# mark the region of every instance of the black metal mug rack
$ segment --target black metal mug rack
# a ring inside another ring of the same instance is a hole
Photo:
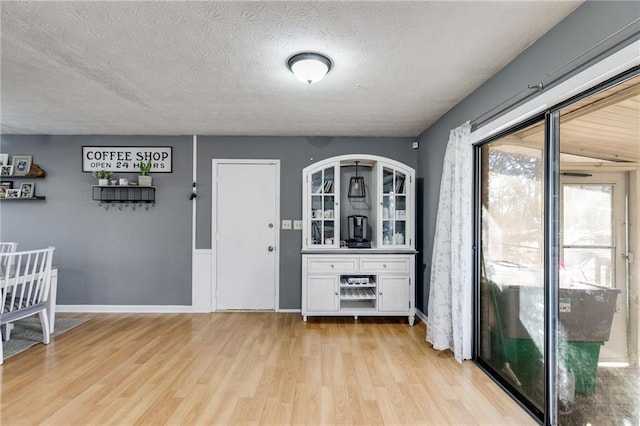
[[[92,186],[92,199],[99,202],[99,206],[104,206],[106,211],[111,207],[121,210],[125,207],[131,206],[132,210],[136,210],[136,206],[149,210],[149,207],[155,207],[155,187],[139,186],[120,186],[116,185],[112,186]]]

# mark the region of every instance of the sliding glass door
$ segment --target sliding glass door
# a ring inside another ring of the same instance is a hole
[[[550,109],[545,114],[484,141],[476,146],[476,361],[544,424],[574,425],[593,424],[640,424],[640,303],[640,268],[636,253],[640,251],[640,71],[636,69]]]
[[[544,404],[544,271],[543,264],[544,166],[544,136],[537,121],[515,132],[493,140],[480,148],[480,210],[479,214],[480,238],[480,309],[479,360],[487,364],[498,376],[505,386],[524,397],[532,410],[542,412]],[[522,135],[527,136],[527,144],[522,143]]]

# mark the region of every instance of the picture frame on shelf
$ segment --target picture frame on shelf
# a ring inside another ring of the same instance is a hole
[[[20,197],[23,198],[33,198],[35,194],[35,184],[33,183],[22,183],[20,187]]]
[[[12,160],[13,172],[14,176],[24,176],[28,174],[30,170],[32,162],[32,156],[24,155],[14,155]]]
[[[6,193],[8,189],[12,189],[13,187],[13,181],[1,181],[0,184],[0,198],[4,198],[6,197]]]
[[[13,165],[2,165],[4,166],[0,166],[0,176],[12,176],[14,168]]]
[[[10,199],[20,198],[21,192],[19,188],[12,188],[14,189],[9,189],[6,191],[6,195],[5,198]]]
[[[8,165],[9,163],[9,154],[5,153],[0,153],[0,166]]]

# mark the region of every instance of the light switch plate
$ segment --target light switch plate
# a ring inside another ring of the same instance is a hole
[[[282,220],[282,229],[285,230],[290,230],[292,225],[292,224],[291,220]]]
[[[303,221],[301,220],[294,220],[293,222],[294,230],[302,230],[303,226]]]

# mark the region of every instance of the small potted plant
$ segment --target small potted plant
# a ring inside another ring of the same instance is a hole
[[[108,186],[109,184],[109,179],[111,179],[113,175],[113,172],[108,171],[104,170],[93,171],[93,176],[97,178],[98,180],[98,185],[101,186]]]
[[[140,163],[140,173],[138,177],[138,185],[141,186],[151,186],[152,184],[152,178],[149,174],[152,166],[150,159],[147,163],[141,162]]]

